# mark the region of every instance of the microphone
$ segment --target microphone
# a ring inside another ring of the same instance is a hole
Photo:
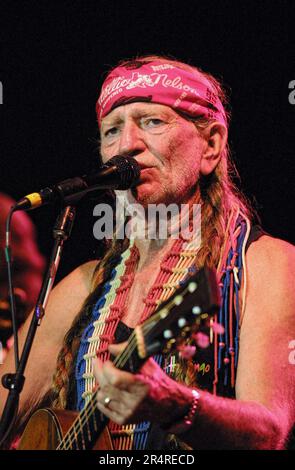
[[[70,178],[56,184],[52,187],[47,187],[35,193],[32,193],[19,200],[13,208],[14,211],[21,210],[28,210],[59,201],[65,204],[70,204],[76,202],[89,192],[98,190],[117,189],[126,190],[136,185],[138,181],[140,173],[140,169],[139,165],[133,157],[117,155],[112,158],[100,168],[98,172],[90,175],[86,175],[79,177]]]

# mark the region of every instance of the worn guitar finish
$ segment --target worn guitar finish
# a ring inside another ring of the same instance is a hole
[[[41,409],[34,413],[30,419],[28,424],[25,429],[17,450],[56,450],[63,440],[72,425],[78,417],[79,413],[77,412],[63,410]],[[95,450],[112,450],[112,441],[107,427],[105,427],[92,448]],[[74,435],[73,441],[69,440],[68,445],[70,449],[74,449],[83,448],[83,443],[77,435]]]
[[[219,308],[220,300],[215,271],[205,268],[186,280],[178,290],[166,301],[161,304],[156,312],[145,323],[136,327],[129,339],[125,350],[115,359],[114,364],[118,369],[137,372],[145,361],[151,356],[159,352],[170,353],[181,346],[190,334],[195,332],[205,325],[211,328],[214,315]],[[62,410],[41,409],[33,414],[26,427],[19,445],[18,450],[54,450],[74,450],[97,449],[112,450],[111,438],[107,428],[108,418],[99,411],[96,405],[96,393],[94,392],[88,403],[80,413]]]

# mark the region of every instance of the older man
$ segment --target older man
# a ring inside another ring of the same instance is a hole
[[[103,163],[118,154],[131,156],[139,163],[141,170],[139,184],[125,196],[135,201],[147,212],[150,204],[186,204],[190,211],[194,204],[201,204],[201,245],[194,244],[195,234],[190,241],[168,235],[166,239],[151,239],[147,236],[133,239],[114,240],[102,260],[88,263],[75,270],[56,287],[49,302],[47,313],[34,344],[27,369],[27,377],[21,400],[21,407],[26,416],[49,389],[52,407],[83,410],[91,400],[93,388],[97,387],[97,407],[111,420],[108,425],[113,447],[117,449],[174,448],[277,449],[286,447],[295,416],[295,380],[294,367],[288,360],[289,344],[295,337],[293,277],[295,256],[293,247],[286,242],[270,237],[252,223],[252,211],[244,197],[235,188],[230,178],[231,166],[227,142],[228,116],[225,110],[226,99],[220,84],[212,76],[186,64],[156,56],[150,56],[122,63],[107,75],[97,103],[97,113],[101,139],[101,154]],[[186,358],[177,352],[169,355],[161,354],[147,361],[136,375],[119,369],[110,361],[110,354],[117,354],[125,346],[111,344],[124,342],[135,327],[150,318],[160,303],[171,296],[193,268],[199,269],[204,266],[216,267],[222,299],[218,320],[221,330],[213,332],[206,356],[202,347]],[[6,366],[11,366],[11,357]]]

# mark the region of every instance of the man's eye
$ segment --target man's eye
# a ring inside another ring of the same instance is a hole
[[[164,123],[161,119],[155,118],[144,119],[143,123],[146,127],[150,127],[151,128],[159,126],[163,124]]]
[[[118,128],[114,127],[112,128],[111,128],[106,131],[105,130],[104,137],[110,137],[115,136],[118,131]]]

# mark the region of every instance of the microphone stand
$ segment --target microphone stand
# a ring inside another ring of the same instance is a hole
[[[60,261],[63,249],[64,242],[70,237],[75,217],[76,210],[74,205],[67,205],[62,208],[55,223],[53,231],[54,244],[52,250],[49,264],[43,280],[42,285],[27,335],[18,367],[15,373],[10,373],[3,376],[2,381],[3,386],[10,391],[9,392],[5,405],[0,424],[0,448],[8,436],[12,427],[18,411],[19,399],[25,380],[24,373],[37,328],[39,326],[44,315],[49,296],[53,286]]]

